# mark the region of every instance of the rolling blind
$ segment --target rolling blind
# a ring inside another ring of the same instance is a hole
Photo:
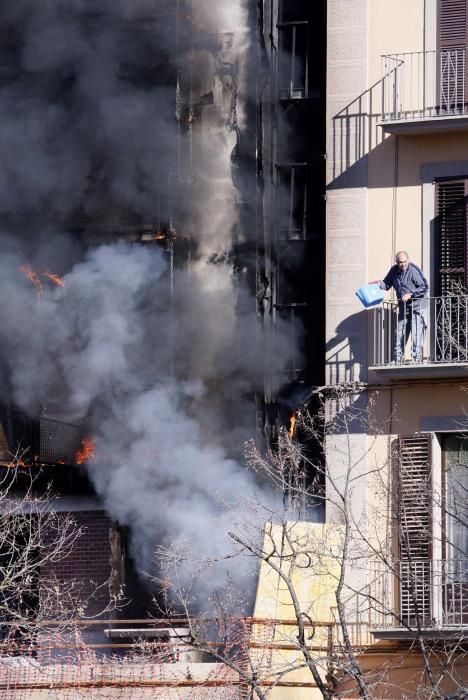
[[[438,7],[438,48],[445,49],[465,46],[467,41],[468,4],[468,0],[439,0]]]
[[[438,57],[438,76],[437,88],[440,114],[462,114],[467,112],[468,86],[468,64],[466,54],[466,46],[468,42],[468,0],[439,0],[438,9],[438,21],[437,46],[439,50]]]
[[[468,179],[458,180],[437,183],[436,190],[436,244],[437,258],[436,263],[437,295],[444,296],[449,296],[467,286],[467,259],[468,220],[467,213],[468,187]]]
[[[405,624],[414,625],[416,617],[422,622],[431,618],[430,586],[432,502],[431,491],[430,446],[430,435],[413,435],[406,437],[398,437],[398,517],[400,548],[400,615]]]

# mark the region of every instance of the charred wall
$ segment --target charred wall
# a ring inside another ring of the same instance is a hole
[[[77,447],[85,434],[96,439],[97,453],[85,470],[115,520],[127,527],[136,570],[152,565],[155,544],[163,537],[184,537],[216,558],[227,544],[214,524],[222,511],[221,500],[252,491],[252,479],[235,459],[244,440],[257,430],[274,443],[276,431],[322,381],[323,296],[325,3],[287,2],[242,2],[143,0],[130,4],[98,0],[92,9],[78,0],[37,4],[24,0],[14,5],[0,3],[4,9],[3,111],[8,117],[0,131],[0,150],[12,175],[0,195],[0,235],[7,254],[1,277],[11,297],[11,308],[0,308],[0,324],[7,340],[0,352],[1,399],[7,406],[1,420],[0,448],[7,457],[20,445],[27,449],[30,465],[52,465],[58,490],[80,494],[88,492],[80,479],[58,486],[65,470],[76,472]],[[24,260],[35,273],[27,280],[20,278]],[[215,471],[221,496],[215,499],[210,478]],[[54,288],[50,269],[65,285]]]
[[[259,20],[260,61],[263,68],[257,84],[259,117],[262,147],[259,167],[260,201],[258,217],[262,224],[261,270],[259,292],[267,346],[265,421],[268,433],[273,436],[279,424],[287,424],[290,416],[304,401],[310,402],[313,388],[324,383],[325,271],[325,128],[326,2],[307,2],[300,0],[267,0],[263,5]],[[276,326],[288,322],[291,346],[295,348],[288,367],[275,368]]]

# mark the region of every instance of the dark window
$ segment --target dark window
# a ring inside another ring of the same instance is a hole
[[[436,292],[437,296],[450,296],[459,294],[466,289],[468,281],[468,257],[467,253],[468,227],[467,207],[468,195],[468,178],[437,183],[436,190]]]

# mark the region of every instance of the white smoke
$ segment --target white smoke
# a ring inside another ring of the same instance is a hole
[[[232,104],[223,97],[219,77],[213,76],[214,105],[207,110],[198,134],[200,159],[196,162],[197,196],[191,204],[191,221],[199,239],[198,255],[190,265],[173,271],[173,290],[170,294],[168,261],[156,245],[144,247],[123,243],[103,245],[82,255],[70,238],[57,231],[55,221],[82,205],[92,214],[106,212],[116,203],[150,215],[157,199],[167,197],[167,173],[174,172],[173,154],[177,151],[174,123],[174,93],[163,87],[139,87],[119,79],[116,68],[123,53],[130,63],[147,65],[154,53],[173,51],[164,22],[152,21],[150,32],[134,40],[121,21],[145,15],[155,3],[95,2],[98,19],[87,25],[83,17],[90,7],[83,1],[48,3],[48,14],[24,0],[15,9],[5,6],[5,18],[25,37],[18,62],[31,79],[25,87],[12,66],[9,86],[0,99],[0,215],[7,221],[2,238],[0,327],[4,336],[0,349],[5,397],[10,391],[17,406],[34,416],[44,406],[49,416],[86,421],[96,445],[96,456],[89,466],[90,476],[112,517],[131,527],[137,565],[148,570],[157,542],[181,539],[209,558],[223,558],[228,552],[227,532],[236,516],[229,506],[256,489],[253,476],[227,454],[229,449],[250,435],[255,422],[252,393],[262,390],[264,361],[261,329],[248,288],[227,262],[213,264],[212,257],[225,255],[238,220],[238,194],[231,178],[231,156],[238,134],[227,127]],[[195,24],[209,32],[235,32],[239,65],[248,44],[247,15],[241,0],[194,2]],[[35,269],[63,273],[64,287],[56,287],[46,281],[39,295],[19,269],[27,262]],[[56,101],[52,74],[70,75],[68,91]],[[279,363],[287,358],[288,335],[278,328]],[[243,122],[243,104],[237,104],[238,124]],[[274,497],[265,489],[267,502]],[[212,577],[213,588],[221,581]]]

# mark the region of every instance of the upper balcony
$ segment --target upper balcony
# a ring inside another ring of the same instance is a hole
[[[423,300],[424,306],[387,301],[369,311],[370,351],[370,370],[390,379],[461,377],[468,373],[468,296],[449,296],[445,297],[429,297]],[[400,349],[397,345],[397,338],[403,339],[404,350],[400,358]],[[413,348],[413,334],[416,341]]]
[[[468,129],[468,77],[466,55],[466,47],[448,49],[395,54],[383,56],[382,111],[380,124],[385,132],[397,134],[419,134],[437,131],[458,130]]]

